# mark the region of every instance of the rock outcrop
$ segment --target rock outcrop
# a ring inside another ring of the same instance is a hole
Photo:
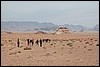
[[[64,27],[60,27],[56,30],[55,34],[64,34],[69,33],[69,32],[68,28]]]

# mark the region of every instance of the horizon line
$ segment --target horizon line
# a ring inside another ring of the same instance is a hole
[[[49,22],[45,21],[45,22],[41,22],[32,20],[1,20],[1,22],[4,21],[31,21],[41,23],[45,23],[46,22],[47,23],[51,23],[53,22]],[[76,25],[74,26],[79,25],[81,24],[71,24],[67,23],[68,25]],[[80,25],[86,27],[91,28],[91,27],[84,25]],[[66,23],[64,24],[59,24],[60,27],[60,25],[65,25]],[[54,23],[52,24],[59,25],[57,24]],[[94,26],[98,24],[99,23],[95,24]]]

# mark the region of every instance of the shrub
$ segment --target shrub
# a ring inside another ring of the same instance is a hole
[[[98,46],[99,46],[99,44],[95,45]]]
[[[81,39],[80,42],[82,42]]]
[[[95,41],[97,41],[96,39]]]
[[[88,49],[88,51],[92,51],[92,49]]]
[[[8,49],[10,50],[14,49],[12,48]]]
[[[21,51],[18,51],[18,53],[21,53]]]
[[[49,44],[52,45],[54,44]]]
[[[8,40],[10,42],[13,40]]]
[[[1,46],[4,46],[4,44],[1,44]]]
[[[30,47],[26,47],[26,48],[23,49],[25,50],[31,50],[31,48]]]
[[[94,39],[89,39],[92,40]]]
[[[57,51],[53,52],[53,53],[57,53],[55,52]]]
[[[69,43],[66,45],[71,45],[73,43]]]
[[[9,53],[9,55],[12,55],[18,53],[16,52],[12,52],[14,53]]]
[[[73,46],[72,43],[71,43],[66,44],[70,46],[70,47]]]
[[[89,42],[85,42],[85,44],[89,44]]]

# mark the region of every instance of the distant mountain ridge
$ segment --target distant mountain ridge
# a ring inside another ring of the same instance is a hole
[[[53,24],[54,23],[48,23],[46,22],[42,23],[29,21],[2,21],[1,24],[1,30],[6,31],[15,31],[13,30],[20,31],[36,31],[40,30],[49,31],[55,30],[58,26]]]
[[[99,24],[96,24],[92,29],[92,30],[97,31],[99,31]]]
[[[59,28],[60,25],[56,25],[52,23],[43,22],[43,23],[36,22],[30,21],[1,21],[1,31],[41,31],[39,30],[44,31],[54,31],[58,28]],[[65,25],[61,25],[66,27],[69,28],[70,31],[77,31],[84,30],[84,31],[88,30],[93,31],[99,31],[99,24],[96,24],[94,27],[90,28],[80,25],[75,25],[63,24]]]

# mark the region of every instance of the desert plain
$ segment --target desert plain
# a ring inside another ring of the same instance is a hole
[[[1,32],[1,66],[99,66],[99,32],[72,32],[68,34],[42,34],[26,33],[7,33],[3,32],[2,34]],[[41,47],[38,45],[36,45],[35,41],[41,39],[46,39],[44,38],[51,39],[51,41],[49,42],[44,42],[42,47]],[[34,45],[32,46],[27,46],[27,42],[26,39],[28,39],[29,37],[29,39],[34,38]],[[18,37],[20,40],[20,47],[17,47],[17,41]],[[25,50],[23,49],[27,47],[28,48],[32,48],[29,50]]]

